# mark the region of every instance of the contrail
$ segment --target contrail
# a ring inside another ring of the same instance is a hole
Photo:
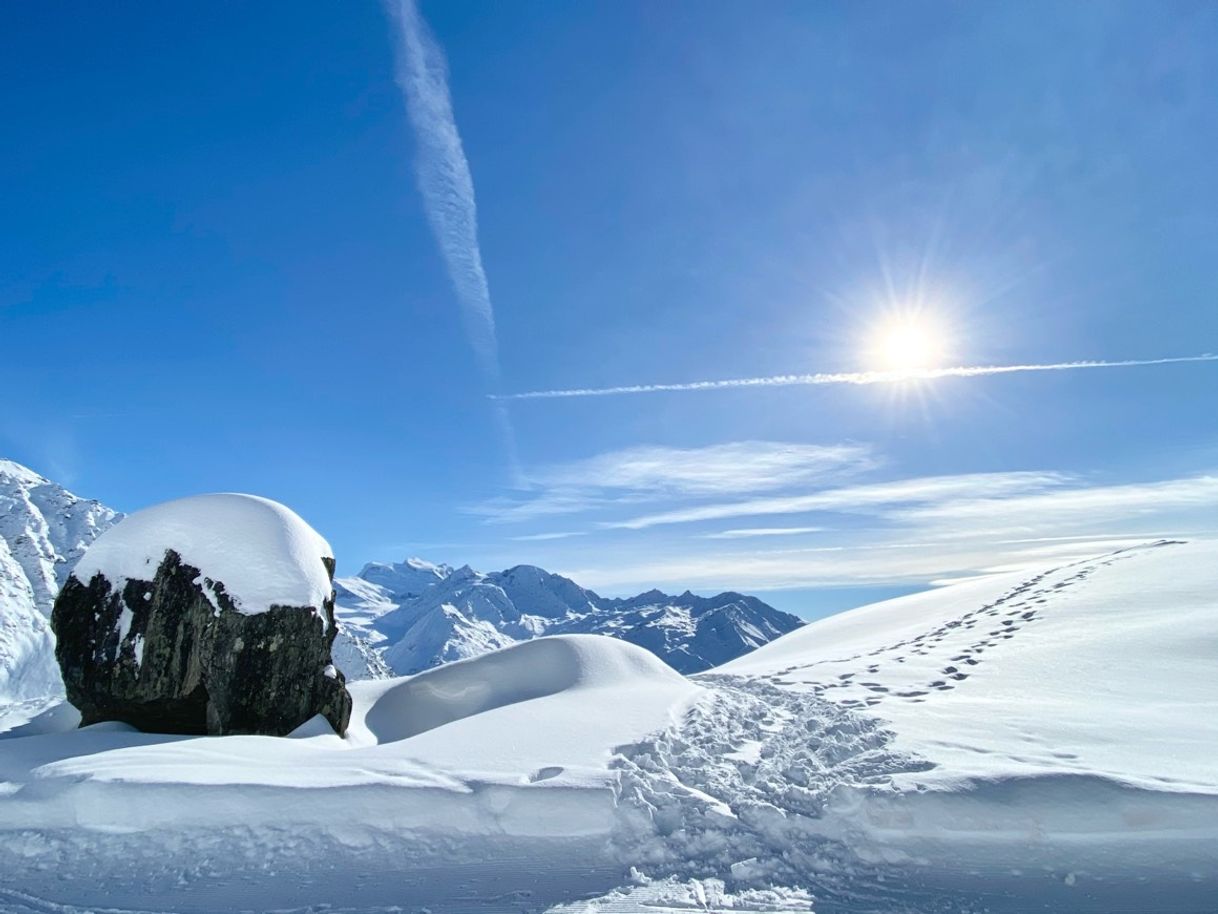
[[[494,393],[500,389],[500,371],[494,314],[478,241],[476,200],[472,176],[453,113],[444,54],[420,14],[415,0],[384,0],[395,29],[396,81],[405,96],[407,110],[416,138],[416,174],[425,212],[443,257],[460,306],[464,328],[487,387]],[[494,415],[512,476],[521,479],[513,427],[505,405],[496,405]],[[502,399],[492,392],[491,399]]]
[[[828,385],[862,385],[894,383],[910,380],[927,380],[948,377],[972,377],[1013,373],[1149,366],[1177,363],[1218,361],[1218,355],[1206,353],[1201,355],[1154,359],[1107,361],[1079,361],[1043,364],[983,366],[964,366],[914,370],[795,374],[663,384],[634,385],[602,388],[579,388],[530,391],[509,394],[491,395],[494,400],[520,400],[625,395],[678,391],[696,391],[741,388]]]

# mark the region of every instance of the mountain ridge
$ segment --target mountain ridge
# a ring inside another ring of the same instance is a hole
[[[729,591],[705,598],[686,591],[676,597],[654,588],[632,597],[605,598],[565,577],[534,565],[520,564],[498,572],[480,573],[467,565],[457,569],[409,558],[395,568],[420,563],[430,568],[449,568],[448,574],[416,595],[402,599],[361,575],[336,580],[339,589],[338,612],[397,674],[413,674],[441,662],[464,659],[542,635],[591,633],[608,635],[642,646],[682,673],[695,673],[735,658],[801,626],[802,621],[751,596]]]
[[[410,557],[400,562],[368,562],[356,576],[335,579],[340,631],[333,648],[334,662],[353,680],[418,672],[448,661],[465,659],[547,634],[604,634],[642,646],[682,673],[697,672],[745,653],[804,624],[797,618],[777,610],[757,598],[731,591],[705,598],[688,591],[675,596],[653,589],[631,597],[606,598],[566,577],[528,563],[489,573]],[[62,686],[53,653],[54,639],[47,621],[58,590],[92,541],[125,516],[94,499],[83,498],[20,463],[0,458],[0,701],[32,699],[61,694]]]

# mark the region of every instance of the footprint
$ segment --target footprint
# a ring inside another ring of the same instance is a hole
[[[553,778],[563,773],[565,768],[558,766],[548,766],[540,769],[530,775],[528,779],[530,783],[535,783]]]

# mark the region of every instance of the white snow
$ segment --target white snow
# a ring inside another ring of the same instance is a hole
[[[0,459],[0,539],[7,541],[10,552],[32,592],[36,608],[49,618],[54,599],[79,557],[98,535],[123,516],[95,501],[83,499],[27,468],[12,461]]]
[[[351,684],[355,708],[346,740],[315,718],[290,738],[161,736],[107,724],[69,732],[78,720],[61,704],[0,742],[0,908],[196,911],[208,909],[501,911],[564,914],[653,911],[976,912],[1208,912],[1218,892],[1218,676],[1218,543],[1198,542],[1131,549],[1066,565],[972,581],[818,621],[708,674],[684,680],[651,654],[613,638],[583,635],[536,639],[411,677]]]
[[[893,726],[899,746],[937,764],[935,771],[908,780],[929,784],[951,779],[1026,776],[1049,772],[1087,773],[1150,789],[1218,791],[1218,550],[1212,542],[1139,547],[1033,574],[1013,573],[897,599],[823,619],[723,666],[714,672],[760,678],[792,689],[812,689],[837,703],[866,710]]]
[[[130,515],[96,539],[75,568],[73,576],[86,583],[97,573],[103,574],[117,591],[129,580],[151,580],[168,549],[176,550],[184,563],[200,570],[204,589],[219,608],[208,581],[223,583],[226,593],[238,610],[249,615],[264,612],[273,606],[312,607],[319,610],[333,589],[322,558],[334,555],[328,543],[293,511],[273,500],[251,495],[227,493],[196,496],[160,504]]]
[[[409,900],[421,908],[431,892],[452,901],[454,872],[506,892],[514,881],[547,881],[564,887],[557,899],[598,884],[607,890],[618,879],[619,865],[605,857],[606,842],[616,826],[614,749],[669,727],[702,691],[643,649],[605,636],[564,636],[537,640],[411,677],[353,684],[354,711],[348,739],[340,739],[317,717],[289,739],[245,736],[216,738],[142,734],[117,724],[70,731],[79,718],[58,709],[0,739],[0,784],[10,785],[0,808],[0,866],[5,889],[72,904],[108,899],[108,906],[171,909],[187,881],[220,885],[208,898],[219,907],[271,907],[286,903],[347,902],[359,909]],[[358,888],[333,876],[333,868],[364,873]],[[288,875],[268,879],[268,869]]]
[[[14,702],[22,702],[63,694],[63,685],[54,655],[54,637],[47,619],[37,609],[31,587],[21,568],[11,554],[6,541],[0,537],[0,706]]]

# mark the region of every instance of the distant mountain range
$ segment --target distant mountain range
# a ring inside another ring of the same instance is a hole
[[[740,656],[802,625],[797,617],[778,611],[757,598],[730,592],[703,598],[688,592],[675,596],[654,590],[629,598],[604,598],[568,579],[535,566],[521,565],[499,572],[480,573],[467,566],[457,569],[412,558],[400,563],[367,565],[357,577],[337,579],[338,613],[352,639],[380,657],[396,674],[414,673],[443,662],[472,657],[517,642],[549,634],[594,633],[621,638],[650,650],[682,673],[696,673]]]
[[[675,597],[655,590],[626,599],[606,599],[566,578],[527,564],[489,574],[412,558],[400,563],[369,563],[356,576],[336,579],[340,635],[334,646],[334,660],[353,680],[412,673],[449,661],[467,658],[545,634],[598,633],[624,639],[646,648],[684,674],[700,671],[733,659],[802,625],[801,621],[752,597],[730,592],[707,598],[685,593]],[[80,498],[56,483],[15,462],[0,459],[0,702],[39,698],[62,691],[48,619],[56,595],[80,556],[101,533],[124,516],[97,501]]]

